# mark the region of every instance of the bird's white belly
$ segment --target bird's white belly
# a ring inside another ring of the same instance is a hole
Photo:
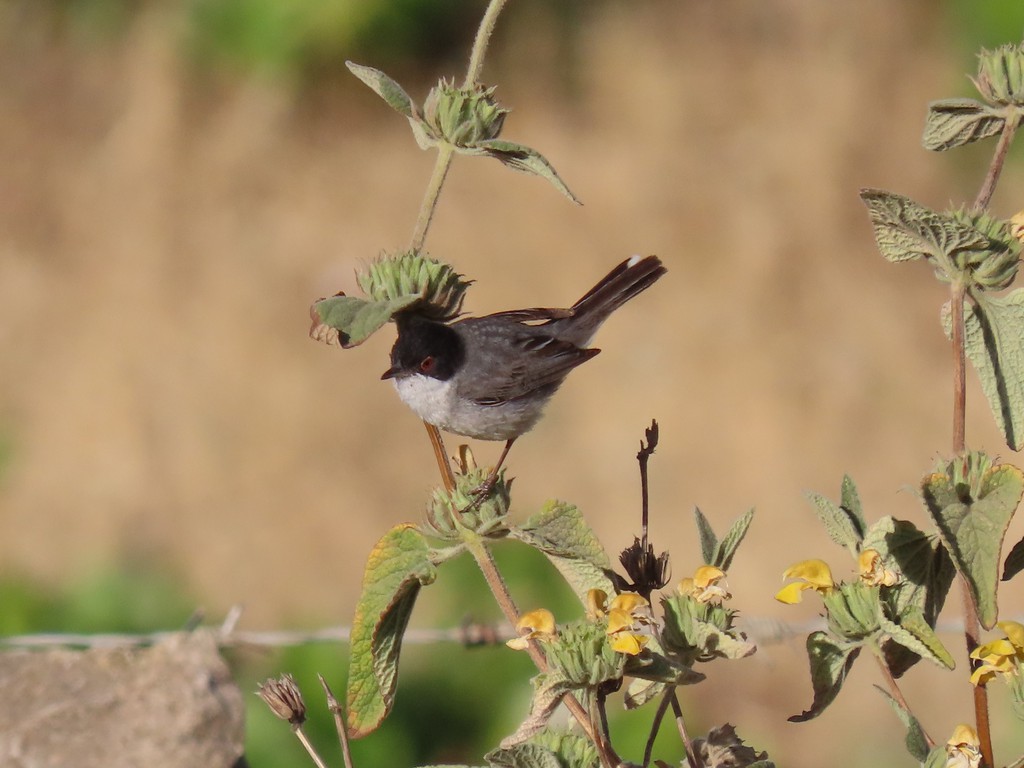
[[[419,375],[392,379],[400,398],[422,419],[448,432],[481,440],[508,440],[519,436],[533,427],[542,414],[543,404],[513,401],[491,406],[480,405],[472,401],[459,398],[451,382]]]

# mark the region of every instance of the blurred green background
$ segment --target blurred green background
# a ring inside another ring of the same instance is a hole
[[[0,632],[134,632],[181,627],[198,606],[212,618],[243,601],[247,628],[315,627],[349,622],[363,559],[386,527],[417,516],[433,472],[421,429],[377,381],[390,339],[342,354],[306,340],[306,306],[317,296],[352,286],[352,268],[407,239],[430,167],[402,123],[345,71],[347,58],[387,70],[420,99],[437,77],[460,73],[484,2],[464,0],[3,0],[0,7],[0,520]],[[974,195],[990,146],[930,157],[917,146],[926,102],[969,93],[976,49],[1022,39],[1024,6],[1016,0],[867,2],[852,9],[814,2],[523,0],[508,4],[485,71],[512,112],[505,133],[544,152],[588,205],[576,211],[542,184],[482,163],[457,163],[429,245],[479,281],[469,302],[475,311],[570,302],[611,265],[632,251],[662,253],[671,277],[601,334],[605,353],[572,380],[544,423],[511,456],[525,511],[553,494],[581,503],[613,553],[628,544],[637,524],[635,445],[652,415],[663,424],[663,448],[651,463],[655,537],[674,553],[677,577],[696,561],[689,511],[696,502],[722,527],[749,505],[760,510],[731,582],[745,613],[786,618],[770,600],[777,573],[803,556],[844,561],[815,526],[800,492],[836,493],[843,471],[857,478],[870,513],[914,516],[912,495],[903,492],[947,445],[947,351],[934,319],[943,296],[918,270],[889,268],[876,256],[856,189],[883,186],[939,207]],[[701,730],[728,719],[783,766],[901,764],[899,725],[877,698],[866,670],[823,719],[799,728],[783,721],[810,701],[801,641],[766,648],[736,672],[715,672],[687,704]],[[410,648],[405,653],[396,711],[381,734],[356,744],[357,765],[475,762],[526,714],[528,665],[503,649]],[[272,654],[230,653],[243,691],[282,671],[293,671],[311,702],[319,702],[316,671],[343,689],[345,649],[327,644]],[[425,591],[414,625],[448,626],[497,616],[469,562],[444,566],[441,583]],[[247,746],[253,768],[304,760],[294,739],[251,696]],[[502,553],[521,605],[547,604],[563,619],[575,610],[568,596],[551,597],[549,569],[508,549]],[[934,689],[930,669],[907,681],[944,730],[964,716]],[[1016,149],[995,204],[1001,216],[1024,207],[1024,182]],[[969,442],[1006,454],[975,391]],[[639,753],[645,712],[634,726],[616,725],[625,755]],[[870,742],[846,743],[844,714],[876,730]],[[330,745],[334,726],[314,703],[315,741]],[[998,749],[1024,750],[1012,731]],[[660,757],[671,760],[674,738],[667,732]],[[1003,605],[1020,611],[1019,589]]]

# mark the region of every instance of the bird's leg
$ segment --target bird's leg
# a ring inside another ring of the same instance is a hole
[[[497,480],[499,472],[508,454],[510,449],[516,438],[512,438],[507,440],[496,464],[486,480],[475,490],[473,494],[476,498],[475,504],[479,504],[489,495]]]

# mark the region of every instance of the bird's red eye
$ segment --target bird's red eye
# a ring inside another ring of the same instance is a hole
[[[419,369],[421,373],[428,374],[435,368],[436,361],[433,356],[428,356],[422,359],[419,365]]]

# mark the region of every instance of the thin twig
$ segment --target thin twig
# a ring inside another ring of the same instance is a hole
[[[353,768],[346,722],[345,724],[342,708],[333,693],[322,674],[318,673],[318,677],[325,692],[329,710],[334,716],[336,728],[343,756],[344,763],[346,768]]]
[[[1001,174],[1010,145],[1014,137],[1018,124],[1019,118],[1016,109],[1012,109],[1010,118],[1008,117],[1001,133],[991,162],[980,190],[973,204],[973,210],[979,212],[987,209]]]
[[[293,731],[318,768],[327,768],[326,764],[317,752],[315,748],[309,740],[300,724],[293,727]]]
[[[658,426],[656,420],[652,420],[651,427],[645,430],[647,441],[646,446],[641,440],[640,449],[637,454],[640,472],[642,501],[642,551],[646,553],[648,546],[649,498],[648,465],[649,459],[656,449],[658,441]]]
[[[982,763],[989,768],[995,766],[988,706],[987,688],[982,685],[973,686],[973,693],[976,727],[982,754]],[[981,637],[981,626],[975,603],[966,578],[960,573],[961,592],[964,620],[964,629],[965,643],[969,661],[968,667],[971,671],[977,662],[969,658],[971,653],[979,646]]]
[[[672,707],[678,731],[683,742],[687,760],[691,768],[703,768],[702,762],[694,747],[693,743],[686,730],[681,708],[676,691],[673,689],[670,696],[670,703]]]
[[[912,710],[896,680],[893,676],[890,669],[880,651],[875,653],[876,660],[889,689],[890,693],[899,704],[905,712],[913,716]],[[929,750],[935,747],[935,742],[921,726],[922,735],[923,734]]]
[[[655,713],[648,738],[645,747],[643,760],[642,764],[643,768],[647,768],[650,763],[653,752],[654,744],[656,738],[665,714],[670,704],[674,689],[670,687],[666,691]]]
[[[423,421],[432,446],[442,479],[445,488],[449,493],[455,489],[456,483],[449,459],[439,429],[435,426]]]
[[[410,250],[417,252],[421,251],[436,209],[441,190],[450,167],[454,151],[452,146],[443,142],[438,145],[438,151],[434,168],[422,201],[410,245]]]

